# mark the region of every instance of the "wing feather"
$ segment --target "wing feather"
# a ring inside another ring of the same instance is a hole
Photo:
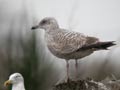
[[[52,50],[55,50],[53,51],[59,53],[64,54],[68,54],[75,51],[80,48],[84,45],[85,45],[86,41],[87,41],[86,36],[80,33],[76,32],[68,31],[70,32],[63,30],[63,31],[62,33],[62,29],[61,31],[54,35],[54,36],[52,40],[54,41],[50,41],[52,42],[48,45],[51,49],[52,47]]]

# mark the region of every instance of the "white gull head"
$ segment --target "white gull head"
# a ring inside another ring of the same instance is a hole
[[[7,80],[4,84],[4,86],[8,86],[6,85],[12,84],[12,90],[25,90],[24,85],[24,80],[23,76],[19,73],[14,73],[10,75],[9,80]]]

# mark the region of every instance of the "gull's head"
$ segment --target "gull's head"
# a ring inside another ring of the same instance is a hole
[[[46,17],[42,19],[38,25],[32,27],[31,29],[34,30],[39,28],[42,29],[47,30],[59,28],[58,24],[55,18],[51,17]]]
[[[4,86],[6,86],[10,84],[15,85],[19,84],[24,82],[23,76],[19,73],[15,73],[11,75],[10,74],[9,80],[5,81]]]

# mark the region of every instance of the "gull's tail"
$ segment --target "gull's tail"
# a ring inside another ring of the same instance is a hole
[[[82,50],[90,49],[101,50],[108,50],[108,47],[110,47],[117,44],[113,43],[116,41],[109,41],[107,42],[99,42],[92,44],[84,46],[81,48],[79,49]]]

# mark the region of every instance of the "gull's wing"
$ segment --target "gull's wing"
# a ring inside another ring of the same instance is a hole
[[[95,37],[93,37],[87,36],[86,39],[87,40],[85,44],[86,46],[97,43],[98,41],[99,43],[99,39]]]
[[[87,45],[95,42],[99,39],[92,37],[88,37],[80,33],[76,32],[69,31],[63,30],[64,31],[60,30],[60,32],[56,33],[55,33],[53,41],[51,41],[50,48],[56,52],[63,54],[68,54],[72,52],[76,51],[85,45]]]

